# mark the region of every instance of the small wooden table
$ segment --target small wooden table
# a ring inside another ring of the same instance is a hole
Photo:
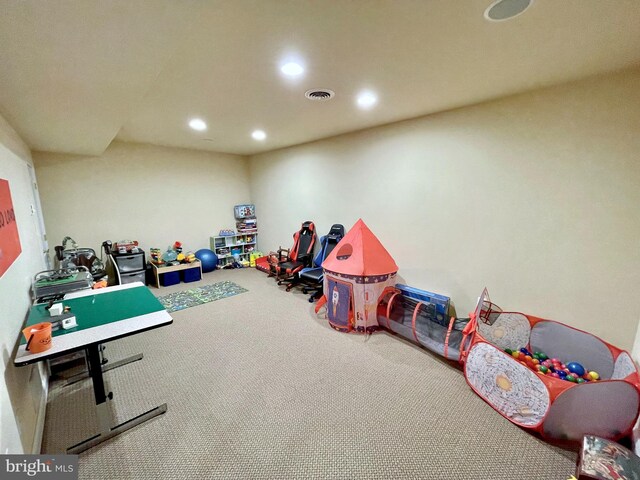
[[[195,268],[199,268],[200,272],[200,276],[202,279],[202,268],[200,260],[195,260],[194,262],[175,265],[168,266],[158,265],[151,263],[154,271],[154,274],[156,281],[155,287],[160,288],[159,275],[161,274],[190,269]]]

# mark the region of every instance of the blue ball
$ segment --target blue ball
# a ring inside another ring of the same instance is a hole
[[[556,371],[562,378],[566,377],[567,373],[565,371],[561,370],[556,370]]]
[[[582,377],[585,373],[585,368],[580,364],[576,362],[571,362],[567,364],[567,368],[568,368],[570,372],[575,373],[577,376]]]
[[[201,249],[195,252],[195,256],[199,259],[202,265],[202,270],[204,273],[211,272],[215,270],[218,264],[218,258],[216,254],[212,251],[208,249]]]

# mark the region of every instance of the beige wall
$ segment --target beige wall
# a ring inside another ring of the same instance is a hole
[[[0,382],[0,453],[32,453],[32,448],[39,443],[36,421],[44,395],[40,366],[14,368],[12,361],[18,338],[30,304],[30,291],[31,281],[34,275],[45,268],[42,253],[42,244],[38,229],[38,217],[31,212],[37,203],[32,190],[29,169],[31,158],[29,150],[9,124],[0,116],[0,178],[8,180],[20,238],[22,253],[0,279],[0,305],[2,305],[2,315],[0,321],[0,364],[2,371],[2,378]]]
[[[139,144],[115,142],[99,157],[34,152],[33,156],[37,171],[48,237],[52,250],[68,235],[75,239],[79,246],[95,248],[97,253],[103,240],[137,239],[147,252],[149,247],[165,248],[177,240],[182,241],[186,250],[209,248],[209,237],[223,228],[234,228],[233,205],[249,201],[248,162],[244,157],[223,154]]]
[[[590,331],[627,349],[632,346],[640,309],[640,187],[640,69],[604,76],[483,104],[251,157],[251,193],[260,216],[262,250],[291,244],[291,234],[303,220],[314,220],[322,235],[334,223],[342,223],[348,228],[361,216],[398,262],[401,274],[410,285],[451,295],[461,316],[470,311],[483,287],[488,286],[492,299],[503,307],[555,319]]]

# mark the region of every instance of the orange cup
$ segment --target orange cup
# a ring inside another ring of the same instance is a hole
[[[27,341],[26,350],[32,353],[41,353],[51,348],[52,338],[52,324],[49,322],[43,322],[27,327],[22,331]]]

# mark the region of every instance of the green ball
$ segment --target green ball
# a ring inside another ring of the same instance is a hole
[[[585,379],[581,378],[577,378],[577,383],[581,384],[584,383],[585,383]]]
[[[539,371],[546,374],[549,370],[547,366],[541,365],[539,369]]]
[[[548,358],[548,356],[542,352],[537,352],[538,354],[538,359],[541,361],[547,360]]]
[[[510,355],[514,352],[511,349],[507,348],[506,347],[505,352]]]
[[[565,378],[565,380],[570,381],[568,382],[576,383],[576,378],[572,376],[568,375]]]

